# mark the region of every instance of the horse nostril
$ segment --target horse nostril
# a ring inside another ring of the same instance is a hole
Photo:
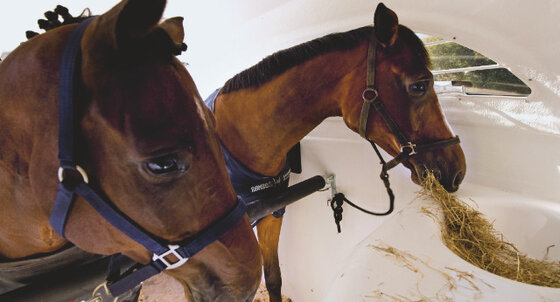
[[[459,185],[461,184],[464,177],[464,175],[462,171],[458,171],[460,172],[457,172],[453,181],[453,186],[458,189]]]
[[[437,180],[441,182],[442,178],[442,174],[440,170],[438,169],[433,169],[432,172],[434,176]]]
[[[449,186],[444,186],[447,191],[451,193],[454,192],[455,192],[459,189],[459,185],[460,185],[464,177],[464,173],[462,171],[458,171],[455,175],[451,182]]]

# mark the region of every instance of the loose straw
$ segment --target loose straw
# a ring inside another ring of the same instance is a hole
[[[534,285],[560,288],[560,263],[556,262],[532,259],[522,253],[511,243],[504,240],[502,234],[494,229],[492,224],[479,212],[455,196],[448,193],[439,183],[432,173],[429,173],[423,182],[423,188],[421,195],[433,198],[441,207],[443,212],[442,231],[442,238],[447,247],[463,259],[480,268],[506,278]]]

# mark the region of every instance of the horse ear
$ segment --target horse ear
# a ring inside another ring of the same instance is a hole
[[[173,42],[177,45],[181,45],[183,42],[184,38],[183,17],[175,17],[166,20],[160,24],[159,25],[169,36]]]
[[[379,3],[376,9],[374,16],[374,27],[375,33],[377,40],[385,46],[392,46],[396,41],[398,33],[398,18],[395,12],[386,7],[383,3]]]
[[[173,44],[173,53],[176,55],[180,55],[182,51],[186,51],[187,47],[185,43],[183,43],[185,34],[184,33],[183,23],[184,17],[175,17],[166,20],[158,26],[165,31],[171,40]]]
[[[166,4],[166,0],[127,0],[118,14],[115,26],[115,40],[117,49],[127,48],[134,45],[148,34],[159,21],[163,13]]]

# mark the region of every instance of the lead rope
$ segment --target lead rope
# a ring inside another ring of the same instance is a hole
[[[380,160],[382,167],[380,177],[384,184],[388,194],[389,198],[389,209],[385,212],[380,213],[367,210],[359,206],[347,199],[343,193],[336,192],[336,187],[334,183],[334,176],[329,177],[328,179],[331,184],[331,189],[333,193],[330,203],[338,233],[341,233],[341,228],[340,223],[342,219],[342,213],[343,211],[342,206],[345,202],[349,205],[356,209],[361,211],[367,214],[375,216],[386,216],[392,213],[394,209],[394,201],[395,197],[393,192],[390,186],[389,176],[387,170],[387,163],[386,163],[377,147],[373,141],[368,140],[372,146]]]
[[[388,215],[393,211],[394,207],[394,201],[395,197],[393,192],[390,186],[389,176],[387,170],[387,164],[383,158],[375,143],[373,141],[369,140],[368,141],[372,146],[380,160],[380,164],[382,165],[382,170],[380,176],[380,177],[384,184],[387,191],[388,197],[389,195],[389,209],[387,212],[379,214],[373,214],[371,215],[383,216]]]

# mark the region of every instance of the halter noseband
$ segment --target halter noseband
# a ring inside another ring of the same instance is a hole
[[[368,50],[366,88],[362,93],[363,103],[360,114],[359,129],[359,134],[371,144],[379,158],[382,165],[382,171],[380,177],[384,183],[390,198],[390,207],[388,211],[384,213],[379,213],[375,215],[388,215],[393,211],[394,203],[394,195],[391,189],[387,171],[393,168],[415,154],[451,146],[460,143],[459,137],[457,136],[447,139],[439,140],[423,144],[416,144],[410,141],[404,133],[392,118],[383,104],[375,87],[375,72],[377,45],[377,40],[373,33],[369,43]],[[391,132],[400,144],[400,153],[389,162],[385,162],[375,143],[366,136],[367,130],[367,126],[372,105],[376,111],[381,117]]]
[[[201,232],[192,237],[180,242],[171,242],[153,235],[144,230],[128,217],[118,210],[105,196],[92,188],[88,183],[87,173],[78,164],[74,157],[74,128],[78,126],[74,119],[75,111],[73,106],[76,63],[80,62],[81,39],[86,28],[93,18],[89,18],[83,21],[71,34],[66,44],[62,58],[60,77],[60,111],[59,134],[59,153],[60,167],[58,172],[60,183],[50,218],[50,223],[57,233],[64,237],[65,225],[75,199],[75,194],[81,195],[105,220],[132,239],[142,245],[153,254],[152,261],[146,265],[136,264],[124,274],[120,275],[120,266],[110,268],[109,280],[106,286],[113,296],[118,296],[133,288],[139,283],[164,270],[176,268],[187,262],[189,258],[225,234],[240,221],[246,212],[246,205],[239,197],[234,208]],[[81,180],[74,185],[64,181],[64,173],[68,170],[77,171],[81,176]],[[177,260],[171,261],[165,257],[174,255]],[[120,259],[122,255],[118,255],[112,259]]]

